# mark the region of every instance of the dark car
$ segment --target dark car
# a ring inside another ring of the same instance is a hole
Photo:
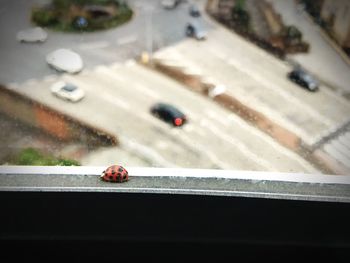
[[[186,26],[186,35],[189,37],[193,37],[198,40],[205,40],[207,37],[207,33],[202,24],[197,21],[190,21],[192,22],[188,22]]]
[[[189,8],[189,14],[193,17],[200,17],[201,15],[201,14],[197,6],[195,5],[191,5]]]
[[[301,69],[295,69],[289,73],[288,74],[288,78],[292,81],[305,88],[309,90],[310,91],[317,91],[319,87],[319,85],[317,81],[311,75],[305,71]]]
[[[151,107],[151,113],[158,118],[177,127],[184,125],[187,121],[187,118],[185,114],[172,105],[164,103],[157,103]]]

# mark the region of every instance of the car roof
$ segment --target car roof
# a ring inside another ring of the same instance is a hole
[[[310,82],[318,83],[318,82],[314,77],[314,76],[307,71],[301,68],[298,68],[293,71],[296,72],[299,76],[305,80],[305,81]]]
[[[67,83],[61,88],[67,91],[73,91],[79,88],[75,85],[71,83]]]
[[[184,115],[184,113],[182,112],[174,106],[170,104],[166,103],[156,103],[154,106],[161,109],[164,109],[174,114],[175,115]]]

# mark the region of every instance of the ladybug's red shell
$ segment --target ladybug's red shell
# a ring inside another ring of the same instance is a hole
[[[128,174],[127,170],[123,167],[118,165],[113,165],[109,167],[104,171],[102,172],[101,179],[105,181],[112,182],[116,182],[120,183],[128,181]]]

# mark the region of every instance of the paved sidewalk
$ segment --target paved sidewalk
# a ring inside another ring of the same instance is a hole
[[[347,84],[350,83],[350,66],[326,39],[322,34],[321,29],[310,21],[307,15],[304,11],[299,11],[294,0],[287,0],[283,1],[277,0],[267,0],[274,5],[276,11],[280,13],[285,24],[298,26],[297,27],[302,31],[304,40],[310,43],[311,48],[309,53],[302,53],[295,55],[290,55],[289,58],[295,61],[314,74],[323,81],[337,90],[340,94],[350,94],[350,86]]]

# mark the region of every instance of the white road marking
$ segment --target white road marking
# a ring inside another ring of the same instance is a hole
[[[163,150],[169,148],[169,144],[165,141],[161,140],[163,141],[158,141],[157,140],[156,145],[158,148]]]
[[[122,108],[126,110],[128,110],[131,108],[129,104],[126,102],[115,96],[111,96],[111,95],[105,92],[99,92],[94,96],[100,96],[101,98],[114,105]],[[72,76],[68,75],[66,75],[62,77],[64,78],[62,79],[68,80],[68,82],[76,83],[78,86],[85,87],[90,89],[93,90],[97,90],[91,87],[91,89],[90,86],[90,85],[84,81],[80,80],[77,79]]]
[[[303,128],[288,120],[284,117],[279,114],[279,112],[273,109],[267,105],[260,102],[254,98],[240,98],[241,102],[249,107],[253,109],[258,108],[263,109],[259,111],[261,112],[271,120],[275,122],[288,130],[292,131],[301,138],[303,138],[303,141],[309,145],[311,145],[318,141],[318,140],[314,134],[311,135],[307,133],[306,132]],[[233,114],[231,117],[228,118],[232,118]]]
[[[57,75],[47,75],[49,76],[45,76],[43,80],[47,82],[51,82],[57,79]]]
[[[104,65],[96,65],[93,69],[92,71],[97,72],[102,72],[109,69],[108,68],[108,67]]]
[[[346,147],[350,150],[350,139],[348,138],[347,138],[346,134],[342,134],[344,135],[339,136],[338,140]]]
[[[117,44],[120,45],[124,45],[132,43],[137,41],[138,40],[138,36],[136,35],[128,35],[130,36],[126,36],[121,38],[116,41]]]
[[[80,44],[78,47],[82,50],[87,50],[100,49],[105,48],[111,45],[110,44],[108,41],[97,41],[95,42],[91,42]]]
[[[309,171],[312,171],[312,173],[316,173],[317,172],[308,162],[301,158],[296,154],[286,148],[282,146],[271,137],[268,136],[264,133],[255,128],[251,128],[247,123],[237,116],[233,114],[229,114],[228,118],[233,124],[237,126],[238,125],[245,130],[246,130],[246,133],[251,133],[256,137],[260,138],[261,140],[262,141],[266,143],[280,154],[284,154],[286,156],[290,159],[295,161],[305,168]]]
[[[116,62],[110,65],[111,70],[112,69],[118,69],[122,67],[122,64],[120,62]]]
[[[119,139],[122,147],[130,152],[135,153],[137,153],[145,159],[149,161],[154,165],[164,167],[179,167],[165,159],[163,155],[160,154],[152,148],[146,145],[144,145],[136,141],[134,138],[132,139],[127,138],[121,135],[119,135]]]
[[[207,129],[209,130],[218,137],[231,144],[236,148],[240,150],[243,154],[253,162],[258,164],[263,167],[268,171],[277,171],[275,167],[274,167],[268,162],[264,160],[257,155],[250,151],[250,149],[245,145],[238,140],[223,133],[218,129],[214,126],[207,123]]]
[[[123,83],[127,82],[127,80],[126,78],[121,76],[120,74],[111,72],[111,70],[105,66],[95,68],[95,72],[106,75],[111,78],[114,79],[118,80],[118,81]]]
[[[114,105],[125,109],[126,110],[130,110],[130,104],[126,102],[115,96],[111,96],[110,94],[104,93],[100,93],[100,96],[105,100]]]
[[[324,150],[329,154],[335,159],[340,162],[344,165],[348,167],[350,167],[349,165],[350,163],[350,158],[347,158],[346,156],[339,152],[339,150],[333,147],[329,144],[327,144],[324,146]]]
[[[120,82],[124,83],[128,82],[129,87],[130,86],[134,87],[140,92],[154,99],[160,99],[160,97],[156,92],[145,86],[138,83],[134,83],[130,82],[127,81],[125,77],[123,77],[119,74],[111,72],[108,68],[104,66],[105,67],[100,67],[96,68],[96,72],[117,80]]]
[[[226,60],[227,58],[227,54],[226,54],[222,51],[216,48],[213,48],[210,50],[214,55],[222,60]]]
[[[190,132],[194,131],[194,126],[189,124],[186,124],[183,128],[183,130],[187,131],[185,132]]]
[[[251,78],[260,83],[264,84],[264,87],[269,89],[278,94],[287,101],[289,102],[293,102],[298,108],[299,109],[303,109],[303,111],[307,112],[318,121],[328,126],[330,126],[334,123],[332,121],[328,119],[323,115],[316,111],[316,110],[305,103],[304,103],[298,98],[294,96],[290,93],[286,92],[279,88],[272,82],[267,82],[266,78],[261,77],[256,74],[251,74],[251,72],[244,67],[237,59],[235,59],[229,58],[231,59],[227,59],[227,64],[231,65],[237,69],[238,70],[246,74]]]
[[[159,99],[161,98],[157,93],[150,89],[145,86],[141,85],[137,83],[133,84],[131,84],[131,85],[144,94],[150,96],[148,97],[152,97],[154,99]]]
[[[134,59],[130,59],[126,61],[125,64],[126,67],[131,67],[136,65],[136,61]]]
[[[226,127],[229,127],[230,126],[229,121],[228,119],[223,119],[225,118],[212,110],[206,110],[205,112],[207,116],[208,116],[213,120],[217,121]]]
[[[347,132],[343,134],[343,135],[347,141],[348,143],[350,140],[350,132]]]
[[[185,126],[183,128],[184,131],[191,133],[195,133],[203,137],[207,136],[206,135],[202,128],[194,125],[192,124],[185,124]]]
[[[339,140],[334,140],[330,143],[332,147],[333,147],[348,158],[349,158],[349,160],[350,160],[350,151],[346,146],[347,145],[342,144]],[[349,164],[350,162],[350,161],[349,161]]]
[[[208,149],[200,144],[201,143],[196,142],[191,138],[188,137],[183,131],[176,129],[172,129],[170,132],[172,136],[174,136],[180,138],[187,146],[195,151],[204,155],[214,164],[220,167],[220,169],[230,169],[230,165],[227,164],[221,161],[212,151],[208,151]]]
[[[205,136],[205,132],[200,128],[198,126],[195,130],[194,128],[194,132],[198,134],[199,134],[199,135],[204,137]]]

